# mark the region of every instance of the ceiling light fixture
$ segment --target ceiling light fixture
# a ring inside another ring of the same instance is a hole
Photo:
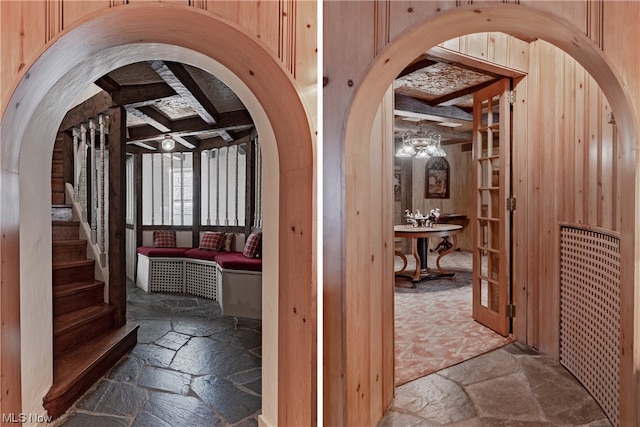
[[[171,135],[165,135],[165,136],[161,143],[161,146],[164,151],[172,151],[175,147],[175,142],[172,137]]]
[[[440,145],[441,135],[431,130],[425,132],[421,129],[414,134],[410,130],[402,136],[403,144],[397,152],[395,157],[414,157],[418,159],[428,159],[432,157],[445,157],[446,153]]]

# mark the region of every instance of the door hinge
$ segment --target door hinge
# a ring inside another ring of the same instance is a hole
[[[515,90],[511,90],[512,91],[509,91],[507,96],[508,98],[508,102],[511,104],[509,105],[514,105],[516,102],[516,92]]]
[[[516,306],[513,304],[508,304],[506,308],[507,316],[507,317],[511,318],[515,318],[516,316]]]
[[[506,209],[509,211],[515,211],[516,209],[516,198],[512,197],[506,199]]]

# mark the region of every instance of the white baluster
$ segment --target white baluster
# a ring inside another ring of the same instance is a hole
[[[173,154],[168,154],[169,158],[169,164],[168,175],[170,183],[169,184],[169,222],[173,227],[174,223],[174,159]]]
[[[97,175],[96,142],[95,133],[96,127],[95,122],[92,118],[89,122],[90,144],[91,168],[90,172],[91,182],[91,198],[90,202],[91,222],[91,243],[97,243]]]
[[[185,157],[184,153],[180,153],[180,177],[181,177],[180,181],[181,187],[180,185],[181,205],[181,225],[185,225],[184,222],[184,191],[185,187],[184,176],[184,157]]]
[[[81,127],[81,166],[80,189],[80,203],[82,210],[82,220],[85,221],[87,220],[87,178],[86,174],[87,158],[87,141],[86,143],[87,134],[86,136],[87,130],[86,125],[82,124]]]
[[[100,132],[99,130],[100,138],[100,174],[99,190],[100,194],[99,201],[100,211],[99,248],[102,254],[106,254],[105,237],[105,221],[106,223],[105,214],[105,181],[104,177],[105,173],[105,166],[106,142],[105,135],[106,131],[105,124],[105,116],[101,114],[99,118]]]
[[[211,225],[211,159],[210,155],[211,151],[207,150],[203,152],[206,153],[207,167],[207,186],[206,190],[207,198],[207,225]]]
[[[220,196],[219,198],[220,190],[220,155],[221,149],[215,149],[216,157],[216,222],[215,220],[216,225],[220,225]]]
[[[240,190],[239,187],[239,176],[238,172],[239,166],[239,145],[236,145],[235,148],[235,216],[234,225],[239,226],[239,209],[238,204],[239,200],[239,196],[238,194]]]
[[[80,167],[78,155],[78,148],[79,132],[78,128],[73,128],[72,134],[73,134],[74,171],[74,177],[73,175],[74,183],[74,188],[75,198],[74,196],[75,201],[79,201],[80,182],[79,177]]]
[[[154,204],[155,196],[155,183],[153,182],[155,174],[154,173],[154,160],[155,154],[151,154],[151,160],[150,158],[151,164],[151,177],[152,181],[151,190],[151,225],[155,225],[155,202]]]
[[[160,193],[161,201],[160,199],[161,205],[161,225],[165,224],[164,200],[164,155],[160,153],[160,168],[161,172],[160,176],[161,178],[160,183],[161,195]]]
[[[229,181],[229,163],[230,149],[228,145],[226,148],[226,177],[225,184],[226,188],[225,195],[225,225],[229,226],[229,194],[230,190]]]

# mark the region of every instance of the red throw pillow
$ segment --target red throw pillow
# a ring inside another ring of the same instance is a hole
[[[176,231],[153,231],[153,246],[157,248],[176,247]]]
[[[224,232],[212,232],[208,231],[203,234],[199,249],[215,251],[220,251],[221,248],[224,242],[225,234]]]
[[[254,258],[258,256],[260,252],[261,240],[261,232],[257,231],[251,233],[247,239],[243,251],[243,255],[249,258]]]

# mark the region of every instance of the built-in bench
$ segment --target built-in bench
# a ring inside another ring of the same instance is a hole
[[[217,300],[224,315],[260,319],[262,308],[262,258],[249,258],[242,252],[225,252],[197,248],[157,247],[142,246],[137,249],[137,286],[148,292],[179,292]]]

